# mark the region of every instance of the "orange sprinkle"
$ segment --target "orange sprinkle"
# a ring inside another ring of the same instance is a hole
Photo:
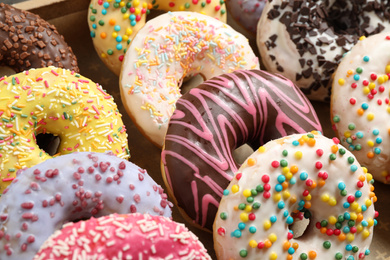
[[[288,186],[288,181],[287,183],[286,181],[282,183],[283,190],[287,189],[289,185]]]
[[[360,181],[364,182],[366,178],[365,177],[364,175],[360,175],[359,178]]]
[[[311,186],[309,187],[313,189],[317,187],[317,183],[313,180],[313,182]]]
[[[337,145],[333,145],[331,148],[332,153],[336,153],[338,150],[338,146]]]
[[[361,116],[364,114],[364,110],[361,108],[360,107],[357,111],[357,113],[360,117]]]
[[[299,145],[303,145],[305,143],[305,139],[304,141],[303,137],[302,137],[298,139],[298,142],[301,144]]]
[[[283,245],[283,250],[287,251],[290,247],[291,245],[292,244],[288,241],[285,241]]]
[[[374,153],[371,151],[370,150],[367,154],[367,157],[371,159],[372,158],[374,157]]]
[[[290,199],[289,203],[290,202],[292,204],[296,202],[297,200],[298,199],[294,196],[291,196]]]
[[[112,18],[109,20],[109,24],[111,25],[115,25],[116,24],[116,20]]]
[[[252,158],[249,158],[247,161],[248,166],[252,166],[256,164],[256,160]]]
[[[299,244],[295,242],[292,244],[292,246],[295,250],[299,248]]]
[[[293,256],[291,255],[287,255],[286,259],[288,260],[292,260],[293,258]]]
[[[267,239],[267,240],[264,241],[264,247],[266,248],[270,248],[272,246],[272,242],[271,241]]]
[[[339,234],[338,238],[340,241],[344,241],[346,239],[346,235],[344,233],[340,233],[340,236]]]
[[[310,259],[315,259],[317,255],[315,251],[309,251],[309,255],[308,253]]]
[[[318,186],[321,187],[325,185],[326,184],[325,180],[322,179],[318,181]]]
[[[290,167],[290,172],[293,174],[297,173],[299,169],[298,170],[298,166],[294,165]]]
[[[364,218],[362,213],[358,213],[356,221],[359,222],[363,221]]]
[[[323,234],[325,234],[327,230],[327,228],[325,227],[321,227],[320,232]]]
[[[374,195],[373,200],[374,203],[377,202],[377,196],[375,196]]]
[[[310,138],[307,143],[308,143],[309,146],[312,147],[315,145],[316,141],[314,138]]]
[[[107,35],[105,32],[102,32],[100,35],[101,38],[104,39],[108,36]]]
[[[304,205],[304,208],[308,209],[311,208],[311,202],[310,201],[306,201]]]

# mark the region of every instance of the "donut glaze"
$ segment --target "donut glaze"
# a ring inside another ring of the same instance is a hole
[[[76,58],[72,50],[65,41],[63,36],[59,34],[55,27],[44,20],[37,15],[27,11],[17,9],[4,3],[0,3],[0,66],[10,66],[16,73],[33,68],[38,68],[52,66],[68,69],[79,73],[79,70]]]
[[[256,35],[257,29],[257,25],[267,0],[226,0],[226,5],[229,13],[233,18],[238,23],[249,32],[253,35]]]
[[[88,21],[94,46],[100,58],[111,71],[117,75],[120,75],[123,58],[131,42],[139,30],[145,25],[147,16],[152,8],[167,12],[178,11],[185,11],[198,12],[215,18],[225,23],[227,18],[224,2],[223,0],[209,0],[205,1],[193,0],[155,0],[151,1],[147,0],[117,0],[115,1],[91,0],[88,16]]]
[[[122,214],[139,212],[155,215],[171,216],[170,202],[166,201],[167,195],[163,193],[163,189],[153,181],[146,171],[127,161],[113,155],[98,153],[80,152],[53,158],[31,168],[19,171],[18,176],[3,194],[0,205],[0,259],[32,259],[46,239],[66,222],[89,218],[93,216],[97,217],[114,213]]]
[[[66,257],[69,259],[79,259],[78,256],[87,256],[83,259],[171,259],[186,260],[190,259],[199,260],[211,260],[206,250],[197,237],[182,224],[173,221],[168,218],[160,216],[152,216],[148,214],[143,214],[135,213],[133,214],[119,215],[115,214],[98,218],[99,219],[92,218],[86,221],[81,221],[74,223],[65,224],[62,230],[57,231],[44,243],[39,252],[34,258],[34,260],[61,260]]]
[[[235,149],[246,143],[256,149],[262,144],[270,140],[294,133],[305,132],[315,129],[321,130],[321,125],[311,104],[298,88],[285,78],[272,75],[264,71],[254,70],[246,71],[242,70],[212,78],[182,96],[177,103],[177,108],[170,121],[162,157],[162,166],[163,174],[169,194],[173,195],[177,204],[196,225],[211,230],[212,226],[223,191],[228,185],[239,165],[233,158],[232,154]]]
[[[157,146],[162,147],[169,120],[174,110],[177,99],[181,96],[180,87],[185,77],[190,77],[197,74],[201,74],[205,80],[214,76],[240,69],[250,69],[259,68],[258,59],[253,52],[246,38],[227,25],[211,17],[192,12],[173,12],[161,15],[151,20],[139,31],[126,55],[122,70],[120,82],[121,98],[128,113],[142,133]]]
[[[111,151],[122,158],[129,158],[129,154],[126,129],[116,104],[111,96],[105,92],[101,86],[78,74],[68,70],[51,67],[34,69],[6,77],[0,78],[0,116],[1,120],[0,127],[0,195],[11,182],[17,170],[35,165],[51,157],[45,151],[41,150],[36,141],[36,135],[46,133],[58,136],[61,140],[58,149],[58,154],[65,154],[77,151],[91,151],[102,152]]]
[[[390,183],[390,135],[389,98],[390,84],[389,80],[390,72],[390,56],[388,53],[390,46],[390,32],[384,32],[379,34],[371,36],[367,38],[363,37],[361,39],[342,60],[335,74],[333,84],[331,100],[331,110],[333,127],[342,144],[348,148],[356,157],[361,164],[368,168],[369,172],[374,176],[374,179],[385,183]]]
[[[380,1],[368,0],[358,1],[348,0],[304,1],[296,0],[292,1],[286,0],[274,0],[268,2],[264,9],[264,13],[258,24],[257,43],[263,64],[268,71],[281,74],[290,79],[312,100],[330,101],[331,79],[344,53],[351,49],[362,35],[371,35],[390,28],[390,4],[388,0]]]
[[[214,225],[214,245],[218,259],[340,259],[362,259],[370,253],[369,247],[372,241],[373,231],[378,213],[374,210],[375,195],[372,191],[372,175],[368,173],[366,168],[361,167],[355,157],[342,146],[337,138],[329,139],[314,132],[307,134],[297,134],[269,142],[260,148],[248,158],[236,173],[232,181],[224,192]],[[300,214],[311,220],[302,237],[294,238],[288,227],[294,222],[294,214]]]

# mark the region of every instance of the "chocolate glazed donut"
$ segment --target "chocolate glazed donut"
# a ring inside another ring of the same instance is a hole
[[[55,27],[36,15],[29,12],[17,9],[0,2],[0,66],[10,66],[16,73],[33,68],[38,68],[52,66],[63,68],[79,72],[76,58],[72,50],[65,41],[63,36],[58,33]]]
[[[270,140],[294,133],[302,133],[314,130],[321,130],[321,125],[311,104],[298,88],[290,80],[258,70],[241,70],[210,79],[182,96],[178,101],[176,109],[170,121],[163,151],[161,164],[164,180],[168,189],[184,216],[191,218],[196,226],[211,230],[221,197],[233,176],[239,167],[232,154],[235,149],[246,143],[255,149]]]

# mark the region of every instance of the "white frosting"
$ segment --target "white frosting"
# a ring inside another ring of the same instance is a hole
[[[174,12],[161,15],[151,20],[138,32],[125,56],[121,74],[120,85],[122,100],[129,114],[141,131],[157,146],[162,146],[168,124],[169,119],[175,109],[175,103],[181,95],[179,87],[185,77],[200,74],[206,79],[225,73],[231,72],[238,69],[248,69],[259,68],[258,61],[249,44],[247,39],[229,26],[213,18],[201,14],[189,12]]]
[[[305,259],[300,255],[305,253],[308,259],[360,259],[369,253],[368,247],[371,243],[376,214],[372,202],[376,200],[375,194],[371,192],[371,175],[366,173],[356,160],[351,164],[353,156],[338,143],[338,139],[329,139],[317,133],[313,134],[293,135],[267,143],[250,156],[238,171],[229,186],[224,192],[214,224],[214,241],[216,253],[219,259],[241,259],[246,254],[245,259]],[[301,237],[297,238],[288,238],[289,225],[293,219],[291,213],[302,208],[311,212],[310,223]],[[353,223],[346,220],[336,223],[339,216],[357,220]],[[254,194],[251,190],[256,188],[261,184],[265,191]],[[330,242],[330,248],[326,249],[324,245],[325,240]],[[324,224],[322,230],[315,226],[318,222]],[[256,209],[255,203],[260,203],[260,207]],[[364,184],[360,189],[356,186],[360,184]],[[354,201],[347,204],[352,197]],[[347,229],[349,222],[352,227]],[[345,195],[340,191],[344,189]],[[325,232],[335,233],[329,235]],[[315,182],[315,186],[309,182]]]
[[[332,92],[331,105],[331,111],[333,118],[333,123],[342,143],[356,156],[361,164],[366,166],[375,179],[386,183],[390,183],[390,173],[388,170],[390,166],[390,139],[389,132],[390,126],[389,93],[390,83],[386,74],[390,73],[389,61],[390,57],[388,50],[390,49],[390,40],[385,38],[390,37],[390,33],[384,32],[359,41],[343,59],[335,73]],[[357,84],[355,88],[351,87],[353,83]],[[365,79],[369,85],[365,84]],[[362,71],[358,72],[359,67]]]

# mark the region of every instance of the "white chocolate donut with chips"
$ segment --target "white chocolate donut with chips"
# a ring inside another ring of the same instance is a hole
[[[175,109],[176,102],[181,95],[180,88],[183,79],[200,73],[206,79],[225,73],[240,69],[248,69],[259,68],[258,59],[253,52],[246,38],[227,25],[213,18],[198,13],[186,12],[173,12],[161,15],[151,20],[138,32],[125,56],[120,79],[120,86],[122,101],[128,113],[143,134],[157,146],[161,147],[166,133],[169,119]]]
[[[337,138],[329,139],[317,133],[292,135],[269,142],[250,155],[238,171],[228,187],[224,192],[214,224],[214,245],[218,259],[302,259],[334,259],[339,260],[362,259],[370,253],[369,247],[372,241],[373,231],[378,214],[374,209],[373,204],[376,200],[372,184],[372,176],[357,161],[353,155],[340,145]],[[295,238],[289,228],[300,214],[311,221],[301,237]]]

